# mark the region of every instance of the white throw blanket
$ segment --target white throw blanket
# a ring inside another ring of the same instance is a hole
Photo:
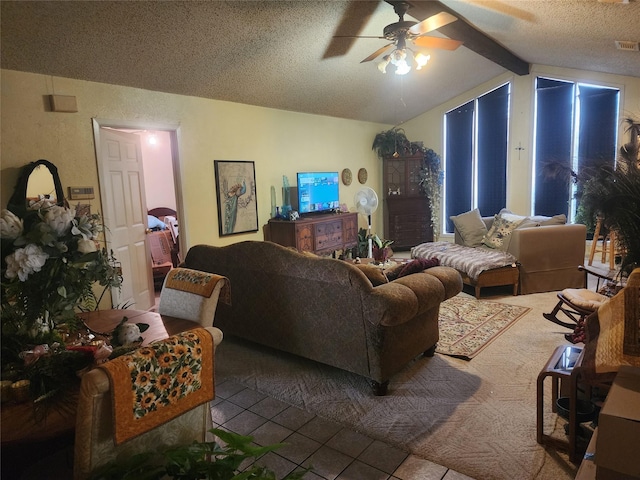
[[[448,242],[427,242],[412,248],[411,253],[412,258],[438,258],[441,265],[451,267],[466,274],[472,281],[477,281],[480,274],[484,271],[515,264],[517,260],[514,256],[509,253],[504,251],[491,249],[486,247],[470,247]]]

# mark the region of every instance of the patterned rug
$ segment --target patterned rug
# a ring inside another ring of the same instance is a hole
[[[530,308],[483,300],[479,300],[468,296],[458,295],[442,303],[440,309],[439,321],[440,337],[437,349],[437,353],[458,357],[469,361],[518,319],[529,312]]]

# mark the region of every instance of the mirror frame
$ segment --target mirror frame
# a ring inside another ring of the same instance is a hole
[[[24,214],[28,208],[26,195],[28,182],[30,174],[38,167],[42,165],[46,167],[50,172],[53,179],[56,195],[56,204],[62,206],[67,205],[62,186],[59,176],[57,167],[49,161],[44,159],[40,159],[23,166],[13,193],[8,203],[7,209],[18,215]]]

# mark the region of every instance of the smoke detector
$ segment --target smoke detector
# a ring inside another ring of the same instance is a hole
[[[616,40],[615,42],[617,50],[628,51],[639,51],[639,43],[636,41],[620,41]]]

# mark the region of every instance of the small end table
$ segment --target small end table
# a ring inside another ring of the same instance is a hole
[[[545,366],[538,375],[537,382],[537,420],[536,427],[537,443],[545,445],[549,445],[562,450],[568,451],[570,461],[577,462],[577,406],[578,383],[582,373],[581,368],[584,352],[582,348],[571,345],[564,345],[556,348]],[[563,440],[544,434],[544,416],[543,412],[544,380],[550,376],[552,380],[552,411],[557,412],[556,401],[562,392],[568,388],[569,404],[569,440]]]

